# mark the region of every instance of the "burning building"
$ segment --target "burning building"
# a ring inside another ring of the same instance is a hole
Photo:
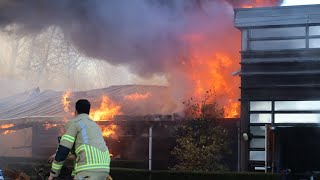
[[[0,136],[1,142],[7,145],[0,148],[0,156],[45,157],[54,151],[57,141],[57,137],[63,133],[63,127],[67,120],[73,117],[75,101],[80,98],[86,98],[91,102],[92,106],[90,117],[99,123],[105,139],[111,139],[116,142],[124,136],[120,129],[116,123],[122,123],[128,121],[138,122],[135,119],[142,121],[162,120],[165,116],[156,114],[173,114],[176,106],[168,94],[168,88],[161,86],[150,86],[128,85],[126,86],[113,86],[103,89],[75,92],[68,91],[64,92],[60,91],[42,91],[38,88],[5,98],[0,100]],[[169,116],[167,119],[172,120]],[[113,154],[117,155],[118,151]]]
[[[105,140],[114,159],[121,160],[126,160],[138,162],[130,166],[126,165],[126,167],[137,168],[148,168],[148,161],[152,159],[152,169],[168,169],[170,162],[170,154],[175,142],[175,138],[172,133],[175,127],[186,122],[182,120],[183,118],[175,114],[175,104],[171,101],[168,95],[168,88],[161,86],[147,86],[129,85],[127,86],[115,86],[107,88],[80,92],[42,91],[38,88],[0,100],[0,142],[6,145],[0,148],[0,160],[5,160],[12,163],[16,161],[34,162],[40,159],[46,159],[54,152],[57,146],[57,137],[63,134],[63,128],[68,118],[72,118],[75,101],[81,97],[89,99],[92,103],[91,118],[97,121],[103,133]],[[236,136],[238,119],[223,120],[223,125],[231,131],[233,152],[231,157],[225,158],[232,170],[236,170]]]
[[[54,144],[65,118],[72,117],[74,102],[78,97],[89,99],[94,105],[91,117],[97,121],[113,119],[124,120],[130,120],[142,119],[147,128],[150,124],[146,121],[154,121],[176,119],[172,115],[181,99],[193,97],[199,100],[207,90],[211,89],[216,92],[217,100],[220,106],[224,108],[227,117],[238,117],[240,105],[238,101],[239,95],[238,87],[239,80],[230,74],[239,68],[238,60],[238,54],[240,35],[232,25],[233,7],[259,7],[279,4],[282,0],[228,0],[206,1],[197,0],[183,1],[151,1],[147,0],[129,1],[112,0],[98,3],[83,0],[78,3],[71,1],[47,1],[38,6],[38,1],[18,2],[6,1],[0,5],[1,11],[0,16],[4,17],[0,22],[0,28],[10,32],[25,34],[32,36],[46,30],[57,29],[62,33],[65,40],[81,53],[88,57],[107,61],[111,64],[128,66],[132,72],[144,77],[149,77],[153,75],[166,75],[171,93],[167,87],[115,86],[105,89],[77,92],[67,92],[45,91],[41,92],[37,89],[0,101],[0,118],[3,125],[2,129],[5,136],[14,136],[20,127],[29,128],[25,138],[33,136],[31,141],[10,147],[3,154],[21,154],[22,148],[29,151],[25,154],[36,156],[44,152],[49,153],[45,143]],[[117,136],[117,125],[105,121],[100,124],[111,125],[103,128],[105,136]],[[131,134],[122,136],[129,139],[132,133],[138,129],[145,138],[145,128],[132,128],[142,123],[130,123]],[[40,69],[47,65],[48,60],[40,58]],[[43,149],[35,148],[39,146],[38,138],[44,139]],[[53,135],[49,137],[44,135],[50,131]],[[29,57],[28,61],[32,64],[33,60]],[[170,95],[176,96],[174,102]],[[44,52],[41,45],[39,52]],[[31,56],[34,52],[26,52]]]
[[[311,5],[307,6],[277,7],[246,9],[235,9],[235,26],[242,32],[241,65],[241,132],[243,136],[241,140],[241,171],[248,171],[262,170],[268,172],[278,172],[285,169],[289,169],[296,173],[305,173],[319,170],[320,150],[319,136],[320,110],[319,78],[320,38],[320,5]]]

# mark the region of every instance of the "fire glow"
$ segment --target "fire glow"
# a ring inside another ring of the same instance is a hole
[[[117,125],[113,124],[106,126],[100,126],[102,133],[103,137],[107,137],[106,138],[110,137],[115,138],[116,136]]]
[[[15,130],[7,130],[5,131],[1,134],[6,135],[16,132]]]
[[[151,98],[151,94],[152,93],[148,92],[143,94],[136,93],[128,95],[127,94],[124,98],[125,100],[134,101],[145,100],[149,98],[150,96]]]
[[[223,99],[225,101],[218,103],[225,104],[223,107],[224,109],[226,118],[239,117],[240,105],[238,101],[239,93],[236,89],[238,85],[236,78],[231,76],[229,69],[237,69],[238,65],[233,62],[234,60],[230,54],[224,53],[215,53],[211,55],[206,55],[201,53],[194,55],[195,59],[191,61],[191,65],[185,65],[189,75],[188,79],[195,82],[194,92],[191,95],[197,99],[201,99],[206,91],[210,89],[214,91],[216,96],[217,96],[217,100]]]
[[[64,107],[64,111],[67,112],[69,112],[70,108],[70,102],[69,98],[71,97],[72,93],[71,91],[67,91],[63,94],[62,103]]]
[[[1,134],[5,135],[10,134],[15,132],[15,130],[8,130],[8,129],[13,127],[16,125],[12,124],[3,124],[5,125],[0,125],[0,130],[4,130]]]
[[[263,7],[279,5],[281,1],[279,0],[255,0],[245,1],[241,1],[239,0],[239,3],[241,4],[237,4],[236,7],[246,8]]]
[[[44,122],[43,127],[45,130],[49,130],[50,129],[58,126],[58,124],[55,124],[45,123]]]
[[[122,114],[120,110],[121,108],[120,106],[115,104],[108,96],[103,96],[102,99],[102,103],[101,101],[100,108],[98,109],[92,109],[90,113],[90,118],[91,118],[95,121],[103,121],[112,120],[115,115],[117,115]]]
[[[241,49],[240,44],[235,42],[241,42],[241,33],[233,27],[232,16],[228,16],[231,15],[227,13],[222,15],[217,15],[219,24],[206,25],[213,31],[211,32],[201,31],[188,32],[181,36],[181,40],[188,45],[190,55],[179,62],[182,65],[180,66],[187,75],[187,82],[192,82],[193,86],[186,95],[185,99],[192,97],[197,100],[201,101],[206,91],[211,90],[215,92],[215,99],[220,106],[225,111],[224,118],[234,118],[240,116],[240,103],[238,100],[240,96],[239,88],[240,84],[239,78],[232,76],[232,73],[240,69],[239,61],[240,57],[239,50]],[[279,5],[280,1],[276,0],[262,0],[242,1],[226,1],[229,3],[235,8],[246,8],[261,7]]]
[[[14,124],[3,124],[5,125],[1,125],[0,128],[2,129],[6,129],[11,128],[15,126]]]
[[[89,116],[95,121],[103,121],[112,120],[115,115],[117,115],[122,114],[120,110],[121,108],[120,106],[115,104],[108,96],[103,96],[102,99],[102,101],[99,109],[92,109]],[[100,126],[102,133],[103,137],[107,138],[112,137],[110,138],[114,138],[116,137],[116,133],[117,127],[115,124],[112,124],[107,126],[101,125]]]

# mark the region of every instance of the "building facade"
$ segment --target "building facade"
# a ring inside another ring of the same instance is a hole
[[[289,169],[299,172],[319,170],[320,138],[318,129],[320,121],[320,5],[310,5],[308,6],[274,7],[267,8],[235,9],[235,26],[241,31],[242,37],[241,62],[241,136],[240,167],[241,171],[257,171],[278,172],[284,169]]]

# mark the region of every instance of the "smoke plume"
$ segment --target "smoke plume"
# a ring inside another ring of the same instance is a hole
[[[9,30],[11,25],[17,25],[22,33],[37,33],[45,29],[50,26],[56,26],[61,28],[68,39],[82,52],[88,56],[100,59],[104,59],[115,65],[120,65],[124,64],[129,65],[132,71],[141,75],[147,75],[167,72],[167,66],[177,66],[182,56],[188,56],[188,45],[183,38],[186,34],[205,31],[212,32],[216,32],[215,26],[219,29],[221,21],[216,19],[226,12],[232,14],[232,8],[228,7],[227,3],[237,6],[239,5],[239,1],[234,1],[230,0],[226,2],[222,0],[124,0],[107,0],[105,1],[95,0],[0,0],[0,26]],[[248,2],[253,3],[249,1],[242,1],[242,4]]]
[[[231,76],[231,73],[239,69],[240,32],[233,27],[233,7],[250,7],[267,6],[280,4],[282,0],[103,0],[0,0],[0,29],[9,33],[13,30],[21,35],[38,34],[53,26],[58,28],[63,32],[64,38],[82,53],[91,58],[105,60],[114,65],[127,66],[132,72],[148,79],[154,75],[163,75],[167,77],[174,97],[178,100],[192,96],[199,96],[208,89],[214,87],[221,105],[233,113],[239,106],[237,100],[239,96],[239,80]]]

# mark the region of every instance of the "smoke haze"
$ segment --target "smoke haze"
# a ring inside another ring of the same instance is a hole
[[[166,76],[173,90],[173,94],[180,100],[188,90],[190,94],[194,94],[195,89],[204,91],[214,85],[222,97],[226,94],[230,97],[223,99],[223,104],[233,101],[237,101],[239,94],[238,90],[239,80],[231,77],[231,73],[239,69],[240,32],[233,27],[233,7],[248,7],[276,5],[282,2],[277,0],[164,0],[34,0],[0,0],[0,28],[7,33],[16,32],[21,35],[35,35],[44,32],[53,27],[61,30],[64,39],[89,58],[104,60],[113,65],[126,66],[134,73],[149,80],[156,75]]]
[[[4,28],[10,29],[10,25],[17,24],[21,33],[38,33],[50,26],[57,26],[61,28],[68,39],[72,41],[77,48],[88,56],[100,59],[106,59],[112,64],[129,64],[132,71],[142,75],[147,75],[166,72],[166,67],[171,66],[175,66],[179,64],[179,56],[185,55],[188,51],[186,44],[182,38],[185,34],[202,31],[215,32],[215,26],[218,30],[221,22],[216,19],[221,14],[226,14],[226,12],[232,16],[232,9],[223,0],[176,0],[172,1],[164,0],[110,0],[104,1],[92,0],[2,0],[0,4],[0,25]],[[232,1],[229,3],[239,4]]]

